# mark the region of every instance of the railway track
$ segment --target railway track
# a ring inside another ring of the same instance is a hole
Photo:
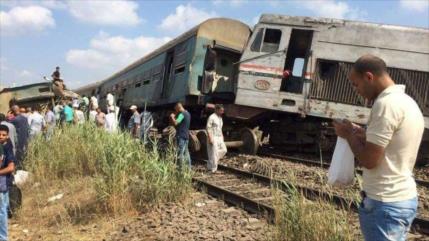
[[[223,165],[218,166],[219,173],[213,174],[199,174],[198,169],[205,168],[200,165],[197,169],[197,174],[192,180],[198,188],[205,191],[211,195],[219,198],[230,204],[241,207],[245,210],[259,215],[266,218],[272,222],[274,218],[275,211],[273,207],[273,203],[274,197],[272,196],[271,187],[274,186],[284,191],[285,195],[290,191],[291,184],[283,180],[274,179],[266,176]],[[321,199],[335,204],[341,208],[357,211],[358,205],[357,203],[341,196],[329,194],[315,189],[294,185],[293,186],[308,199],[313,200]],[[422,234],[429,235],[429,220],[421,217],[417,217],[412,224],[412,229]]]
[[[269,157],[274,158],[287,160],[287,161],[299,163],[311,166],[324,167],[322,168],[328,169],[330,165],[330,163],[322,162],[316,160],[312,160],[312,159],[286,155],[274,154],[266,152],[262,152],[260,155],[265,157]],[[429,181],[425,180],[417,179],[415,179],[416,184],[423,187],[429,188]],[[362,176],[362,171],[361,169],[357,169],[357,173]]]

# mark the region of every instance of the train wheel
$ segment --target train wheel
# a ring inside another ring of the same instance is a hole
[[[259,141],[257,133],[256,134],[257,130],[253,130],[248,128],[243,128],[240,132],[241,137],[241,141],[244,143],[239,148],[240,152],[244,153],[245,154],[254,155],[257,153],[259,146]]]

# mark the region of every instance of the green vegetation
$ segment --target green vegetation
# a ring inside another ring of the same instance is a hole
[[[321,241],[349,241],[354,240],[353,227],[350,225],[351,221],[347,211],[337,209],[332,205],[321,200],[315,201],[311,201],[306,199],[291,185],[286,197],[283,192],[277,189],[273,189],[275,199],[274,203],[275,213],[275,223],[272,234],[272,240],[277,241],[300,241],[304,240]]]
[[[69,126],[57,130],[48,142],[42,135],[31,142],[28,149],[28,153],[25,163],[26,168],[33,174],[35,180],[44,185],[52,185],[57,182],[77,180],[84,178],[91,183],[91,187],[94,191],[96,200],[103,210],[116,213],[132,209],[138,211],[160,203],[181,200],[191,189],[191,177],[190,173],[181,174],[176,171],[174,152],[169,151],[161,157],[160,153],[155,149],[148,150],[143,147],[140,142],[131,138],[128,133],[110,134],[90,124],[75,126]]]

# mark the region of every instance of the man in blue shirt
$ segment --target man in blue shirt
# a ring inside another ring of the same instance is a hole
[[[9,131],[8,127],[4,125],[0,125],[0,160],[1,164],[0,169],[0,240],[8,240],[8,230],[7,225],[8,219],[9,193],[9,188],[11,187],[13,180],[12,174],[15,169],[15,157],[13,153],[13,147],[9,139],[8,135]]]
[[[191,117],[188,111],[184,109],[183,105],[179,101],[175,106],[175,113],[170,114],[170,120],[172,124],[176,127],[176,139],[177,143],[178,167],[180,171],[183,170],[183,166],[187,163],[188,167],[191,168],[191,160],[188,148],[189,132]]]

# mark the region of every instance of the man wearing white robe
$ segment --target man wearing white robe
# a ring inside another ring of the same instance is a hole
[[[105,128],[107,132],[112,133],[116,133],[117,131],[118,123],[117,118],[119,110],[119,107],[113,105],[108,107],[108,113],[105,118]]]
[[[207,147],[208,155],[208,161],[207,166],[208,170],[213,173],[217,171],[218,163],[219,159],[220,159],[226,154],[227,150],[224,139],[222,131],[223,123],[222,116],[224,112],[224,109],[222,105],[215,105],[215,113],[209,116],[206,128],[208,136],[208,143]]]

